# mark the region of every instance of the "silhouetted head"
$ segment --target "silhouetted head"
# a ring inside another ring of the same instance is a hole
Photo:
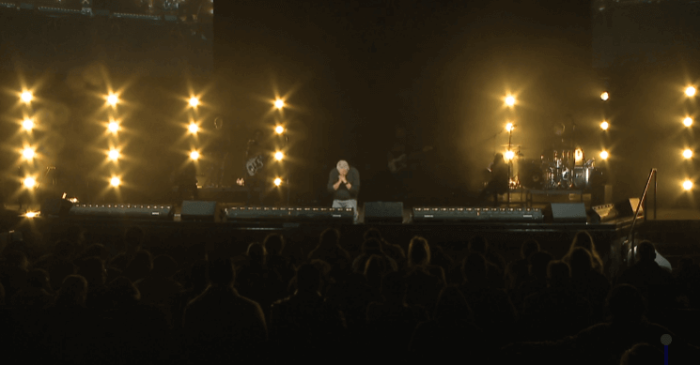
[[[377,239],[381,242],[383,239],[381,233],[378,229],[373,227],[364,232],[363,238],[365,241],[371,238]]]
[[[407,290],[406,282],[402,274],[397,272],[390,272],[383,276],[381,286],[381,293],[387,301],[397,302],[396,301],[404,302]]]
[[[487,274],[487,261],[484,256],[478,253],[470,253],[463,259],[461,269],[463,278],[465,282],[474,283],[480,283],[485,281]]]
[[[577,247],[582,247],[586,249],[590,252],[595,252],[595,246],[594,241],[592,237],[589,232],[581,230],[577,232],[572,242],[570,251]]]
[[[229,286],[233,285],[235,278],[235,271],[232,263],[230,258],[217,258],[210,261],[208,271],[210,283],[213,285],[222,286]]]
[[[521,247],[521,258],[526,259],[528,259],[530,255],[531,254],[540,250],[540,246],[538,242],[534,239],[526,239],[528,240],[524,241]]]
[[[171,256],[162,254],[155,257],[153,261],[153,273],[156,275],[168,278],[172,278],[176,273],[178,268],[178,264]]]
[[[408,267],[421,266],[425,266],[430,264],[431,255],[430,248],[426,239],[420,236],[414,236],[409,243],[407,259],[408,259]]]
[[[328,247],[333,246],[339,244],[340,233],[337,229],[333,228],[328,228],[323,231],[320,237],[320,242],[319,242],[321,247]]]
[[[647,343],[638,343],[623,353],[621,360],[620,365],[654,365],[663,363],[663,352]]]
[[[363,271],[365,277],[373,279],[377,279],[381,278],[384,274],[388,272],[388,264],[386,260],[383,256],[377,255],[372,255],[366,262]]]
[[[637,244],[636,251],[637,261],[642,262],[650,262],[655,260],[656,256],[656,252],[654,244],[650,241],[644,240]]]
[[[204,289],[208,284],[208,261],[201,259],[193,262],[190,270],[190,278],[192,282],[193,288],[198,289]]]
[[[86,279],[79,275],[69,275],[64,279],[57,296],[56,303],[57,305],[80,306],[84,306],[87,295],[88,287],[88,283]]]
[[[577,247],[572,251],[570,258],[570,264],[571,270],[573,275],[583,274],[593,270],[593,264],[592,257],[590,253],[587,249],[581,247]]]
[[[265,264],[266,258],[267,253],[264,245],[258,242],[252,242],[248,247],[246,254],[251,261],[260,264]]]
[[[273,233],[267,236],[264,241],[264,246],[268,254],[272,256],[277,256],[281,255],[285,245],[285,241],[283,236],[279,234]]]
[[[559,287],[564,286],[568,284],[570,279],[570,268],[568,264],[562,261],[558,260],[550,261],[547,267],[547,277],[549,286],[554,287]]]
[[[93,257],[98,257],[104,261],[109,262],[110,257],[109,250],[102,244],[96,243],[87,247],[81,256],[84,258]]]
[[[380,241],[374,238],[370,238],[369,240],[365,240],[362,245],[361,249],[363,254],[371,255],[376,254],[382,254],[381,244]]]
[[[98,287],[104,285],[106,281],[107,276],[107,272],[103,261],[98,257],[90,257],[80,262],[79,267],[78,274],[82,276],[87,280],[88,284],[92,287]]]
[[[529,263],[529,270],[530,274],[538,278],[547,278],[547,267],[549,262],[553,260],[553,256],[549,253],[545,251],[537,251],[539,252],[532,253],[528,259]]]
[[[6,265],[23,269],[27,270],[29,266],[29,262],[25,253],[21,251],[17,250],[11,250],[5,253],[3,258]]]
[[[296,276],[296,280],[297,288],[298,292],[310,292],[314,293],[319,291],[321,282],[321,276],[319,270],[311,264],[302,264],[297,270]]]
[[[145,250],[137,252],[133,259],[129,263],[126,270],[132,275],[131,280],[137,280],[142,278],[149,274],[153,268],[153,260],[152,256],[150,252]]]
[[[486,238],[482,236],[475,236],[470,239],[468,245],[468,251],[478,253],[484,255],[486,255],[489,246],[488,242]]]
[[[501,153],[496,153],[493,160],[493,165],[500,164],[505,162],[504,157],[505,156]]]
[[[628,284],[620,284],[613,288],[609,294],[607,300],[607,304],[614,323],[616,322],[633,324],[638,323],[642,320],[646,310],[646,304],[645,300],[637,288]]]

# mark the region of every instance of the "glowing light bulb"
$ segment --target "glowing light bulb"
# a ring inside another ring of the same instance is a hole
[[[198,106],[200,101],[199,100],[197,97],[191,97],[189,100],[189,105],[192,107],[196,107]]]
[[[278,126],[275,128],[275,132],[278,134],[282,134],[284,131],[284,127],[280,126]]]
[[[510,107],[514,106],[514,105],[516,102],[515,98],[512,96],[510,95],[505,98],[505,103]]]
[[[284,101],[281,99],[276,99],[274,103],[275,107],[278,109],[282,109],[285,105]]]
[[[109,159],[115,161],[120,157],[120,155],[119,151],[115,149],[111,149],[108,154]]]
[[[110,93],[107,98],[107,102],[112,106],[116,106],[118,104],[119,100],[118,96],[116,94]]]
[[[30,189],[35,187],[36,185],[36,181],[35,179],[31,177],[28,177],[23,180],[23,184],[25,187]]]
[[[683,157],[687,159],[690,159],[693,155],[693,151],[689,149],[685,149],[683,152]]]
[[[606,101],[609,99],[609,95],[608,92],[603,92],[600,97],[601,97],[601,100]]]
[[[199,128],[197,124],[195,123],[190,123],[188,127],[189,132],[193,134],[196,134],[198,132]]]
[[[687,127],[690,127],[693,123],[693,119],[689,117],[687,117],[683,120],[683,124]]]
[[[506,151],[504,156],[506,160],[512,160],[514,157],[515,156],[514,151]]]
[[[506,131],[511,132],[514,128],[514,127],[513,123],[507,123],[506,127]]]
[[[609,123],[607,121],[603,121],[600,125],[601,129],[604,130],[608,130],[609,126]]]
[[[116,187],[120,186],[121,182],[120,178],[116,177],[112,177],[110,180],[110,185],[114,187]]]
[[[119,129],[119,123],[118,123],[115,121],[110,121],[108,125],[108,130],[112,133],[116,133]]]
[[[696,88],[692,86],[688,86],[685,90],[685,94],[689,97],[691,97],[695,95],[696,93]]]
[[[200,153],[197,151],[191,151],[189,155],[192,160],[198,160],[200,157]]]
[[[22,92],[20,97],[23,102],[28,103],[32,101],[33,100],[33,96],[32,92],[28,91],[23,91],[25,92]]]
[[[274,180],[274,184],[277,186],[280,186],[282,182],[283,181],[279,178],[277,178]]]
[[[39,214],[36,212],[27,212],[25,215],[25,217],[30,218],[34,218]]]
[[[608,159],[609,155],[609,153],[605,150],[600,153],[600,155],[601,159],[605,160]]]
[[[274,156],[276,160],[280,161],[284,158],[284,154],[281,151],[277,151]]]
[[[684,190],[688,191],[692,189],[694,184],[693,183],[693,182],[687,179],[683,182],[683,184],[682,185],[684,189]]]
[[[34,123],[32,119],[26,118],[28,119],[23,120],[22,122],[22,126],[25,130],[30,131],[33,129],[34,125]]]
[[[35,152],[32,148],[28,147],[27,147],[22,150],[22,154],[24,158],[30,160],[34,158],[35,156]]]

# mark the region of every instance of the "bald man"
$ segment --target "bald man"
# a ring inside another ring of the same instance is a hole
[[[359,193],[360,183],[360,176],[358,170],[350,165],[344,160],[340,160],[335,168],[330,171],[327,189],[333,196],[332,208],[353,208],[356,221],[358,217],[357,208],[357,197]]]

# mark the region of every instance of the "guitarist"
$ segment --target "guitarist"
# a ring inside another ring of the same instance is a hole
[[[399,201],[405,200],[409,195],[409,183],[413,176],[413,171],[417,168],[418,162],[416,157],[422,153],[432,150],[432,147],[426,146],[421,150],[415,151],[409,141],[406,129],[401,126],[397,126],[395,132],[395,141],[387,156],[388,160],[388,168],[392,178],[392,187],[393,199]]]
[[[266,172],[265,166],[268,161],[268,154],[263,145],[263,135],[262,131],[258,129],[254,133],[253,137],[248,140],[246,154],[245,177],[237,180],[238,185],[246,186],[248,191],[248,198],[247,205],[249,205],[254,199],[256,203],[262,205],[262,199],[265,188],[264,184],[265,180],[264,176]],[[254,193],[257,188],[261,189],[260,193],[253,197]]]

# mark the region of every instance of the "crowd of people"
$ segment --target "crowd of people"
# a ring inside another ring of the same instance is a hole
[[[487,361],[498,364],[528,363],[635,364],[662,364],[664,353],[663,334],[672,336],[669,354],[672,364],[698,363],[700,350],[695,342],[673,330],[672,312],[700,309],[700,267],[687,258],[673,274],[656,264],[654,244],[645,240],[637,245],[638,260],[615,278],[606,278],[604,264],[589,233],[578,232],[565,257],[555,258],[532,239],[522,243],[520,259],[507,263],[483,236],[466,241],[466,256],[458,262],[424,237],[416,236],[405,246],[387,242],[375,227],[366,231],[359,253],[340,246],[340,232],[330,227],[321,234],[316,248],[301,258],[289,253],[284,236],[270,233],[263,242],[250,243],[242,261],[218,254],[182,263],[166,253],[153,255],[144,243],[144,232],[135,226],[126,231],[119,254],[112,255],[108,246],[86,240],[79,227],[53,245],[50,252],[35,258],[13,245],[1,252],[0,279],[0,327],[5,359],[20,359],[27,363],[120,364],[259,362],[268,363],[350,361],[424,362],[429,361]]]

